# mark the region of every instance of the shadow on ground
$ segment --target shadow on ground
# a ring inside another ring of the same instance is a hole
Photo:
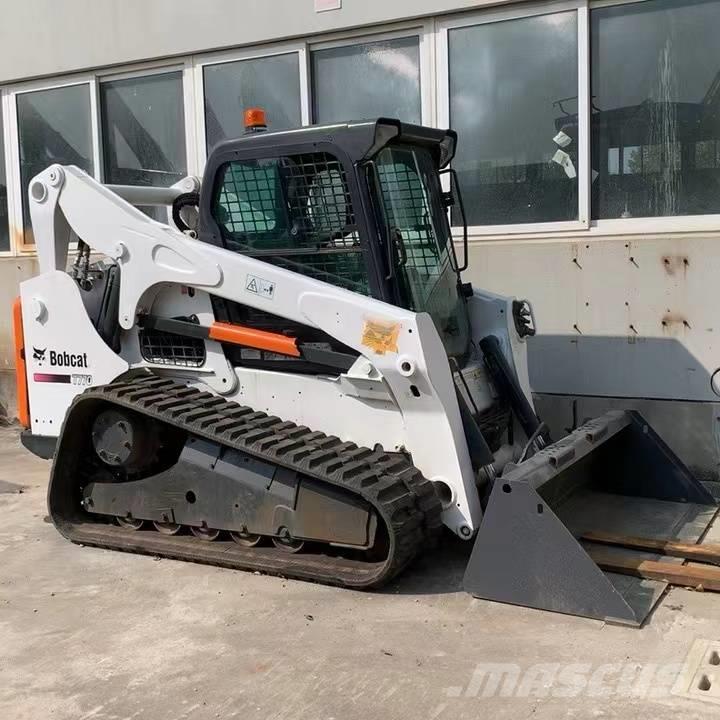
[[[0,480],[0,494],[22,494],[26,488],[24,486],[6,481]]]
[[[472,550],[473,542],[464,542],[445,530],[436,549],[417,558],[409,568],[380,592],[386,594],[406,594],[410,595],[425,594],[448,594],[464,592],[462,583],[465,570]]]

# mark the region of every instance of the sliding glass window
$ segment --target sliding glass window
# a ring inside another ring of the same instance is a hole
[[[398,118],[411,123],[421,123],[420,59],[419,36],[370,42],[312,51],[313,118],[315,123],[322,124],[373,118],[381,116]]]
[[[30,180],[38,173],[55,163],[74,165],[92,175],[94,171],[91,120],[90,89],[88,83],[23,93],[17,95],[17,112],[19,143],[21,191],[24,225],[24,240],[27,245],[33,243],[27,191]]]
[[[239,137],[244,133],[243,116],[245,108],[260,107],[266,111],[268,128],[272,130],[282,130],[302,126],[298,52],[279,55],[241,60],[224,63],[208,65],[203,68],[206,139],[208,152],[221,141]]]
[[[103,148],[104,182],[114,184],[169,187],[187,175],[187,164],[182,74],[178,71],[125,79],[100,82],[100,106]]]
[[[579,152],[578,112],[578,24],[576,11],[571,11],[450,28],[448,32],[449,101],[450,124],[459,134],[458,154],[453,164],[458,173],[470,226],[501,225],[573,221],[579,218],[579,179],[584,161]]]
[[[592,196],[593,217],[597,219],[711,214],[720,212],[720,15],[720,0],[654,0],[591,10],[591,27],[593,189]]]

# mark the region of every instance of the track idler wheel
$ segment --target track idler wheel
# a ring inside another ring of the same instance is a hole
[[[133,471],[148,465],[156,456],[159,445],[157,426],[139,414],[115,409],[109,409],[100,413],[94,420],[91,433],[93,446],[98,456],[106,466]]]

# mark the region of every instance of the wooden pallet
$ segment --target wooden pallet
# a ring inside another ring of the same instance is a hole
[[[720,551],[720,545],[704,545],[683,543],[672,540],[662,540],[597,532],[588,532],[581,538],[590,557],[601,569],[651,580],[657,580],[680,586],[698,588],[711,591],[720,592]],[[663,562],[649,559],[643,554],[623,554],[613,553],[603,546],[619,547],[678,558],[694,563],[690,565]]]

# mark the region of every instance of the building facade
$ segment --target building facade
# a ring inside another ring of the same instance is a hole
[[[8,311],[0,314],[0,405],[13,409],[10,303],[20,281],[37,271],[25,198],[28,179],[52,162],[75,164],[108,184],[170,185],[189,173],[199,175],[214,144],[241,132],[243,107],[263,106],[274,129],[384,115],[458,130],[461,137],[456,161],[470,228],[470,280],[480,287],[533,300],[539,333],[530,346],[531,381],[540,410],[557,434],[608,407],[640,408],[674,448],[705,477],[716,477],[720,455],[720,331],[716,321],[713,290],[720,253],[720,0],[392,0],[218,0],[205,4],[180,0],[97,2],[93,0],[28,0],[7,5],[0,53],[0,301]]]

